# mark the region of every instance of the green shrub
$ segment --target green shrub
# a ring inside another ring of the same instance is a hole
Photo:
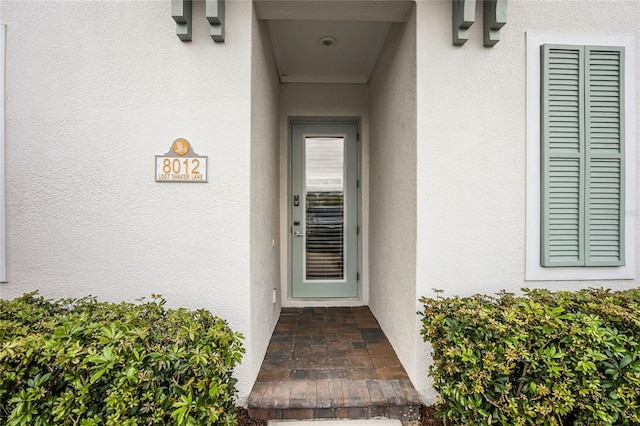
[[[439,394],[438,411],[446,424],[559,425],[640,425],[640,289],[616,292],[600,289],[583,290],[574,293],[524,289],[523,298],[503,292],[496,297],[484,296],[420,299],[424,306],[422,336],[432,344],[434,365],[429,368]]]
[[[76,425],[235,424],[235,381],[232,376],[234,367],[240,362],[244,350],[241,346],[241,335],[232,331],[225,321],[204,310],[166,309],[164,300],[154,295],[152,302],[136,304],[101,303],[92,298],[51,301],[32,293],[11,301],[0,300],[0,424],[15,425],[35,425],[72,424]]]

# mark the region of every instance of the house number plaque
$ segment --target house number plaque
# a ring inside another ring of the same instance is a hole
[[[155,155],[156,163],[155,178],[156,182],[207,182],[207,156],[201,156],[195,153],[192,148],[190,143],[184,138],[178,138],[173,143],[168,152],[163,155]]]

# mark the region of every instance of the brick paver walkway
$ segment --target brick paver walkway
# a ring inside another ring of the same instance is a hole
[[[382,417],[410,420],[417,417],[420,400],[397,356],[368,307],[349,308],[283,308],[268,348],[261,370],[249,399],[249,407],[252,417],[266,419],[290,419],[341,418],[360,419]]]

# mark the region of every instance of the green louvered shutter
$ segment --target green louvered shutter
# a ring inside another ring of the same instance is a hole
[[[585,48],[585,112],[586,146],[585,243],[586,251],[585,260],[586,266],[615,266],[624,265],[624,89],[624,48],[613,47],[589,46]]]
[[[541,52],[542,57],[541,114],[541,168],[541,266],[584,266],[584,171],[584,107],[583,60],[584,50],[582,46],[543,45]]]
[[[541,122],[541,168],[541,266],[624,266],[624,47],[545,45],[542,47]]]

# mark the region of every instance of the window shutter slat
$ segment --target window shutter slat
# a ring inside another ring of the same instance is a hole
[[[624,74],[624,48],[594,46],[585,48],[585,56],[586,70],[585,74],[586,160],[585,234],[586,256],[586,266],[624,266],[624,128]]]
[[[541,149],[542,162],[541,201],[542,206],[541,227],[541,266],[584,266],[584,232],[583,228],[584,214],[584,164],[584,151],[581,142],[584,138],[584,129],[583,47],[578,46],[543,45],[541,52],[542,56]]]

